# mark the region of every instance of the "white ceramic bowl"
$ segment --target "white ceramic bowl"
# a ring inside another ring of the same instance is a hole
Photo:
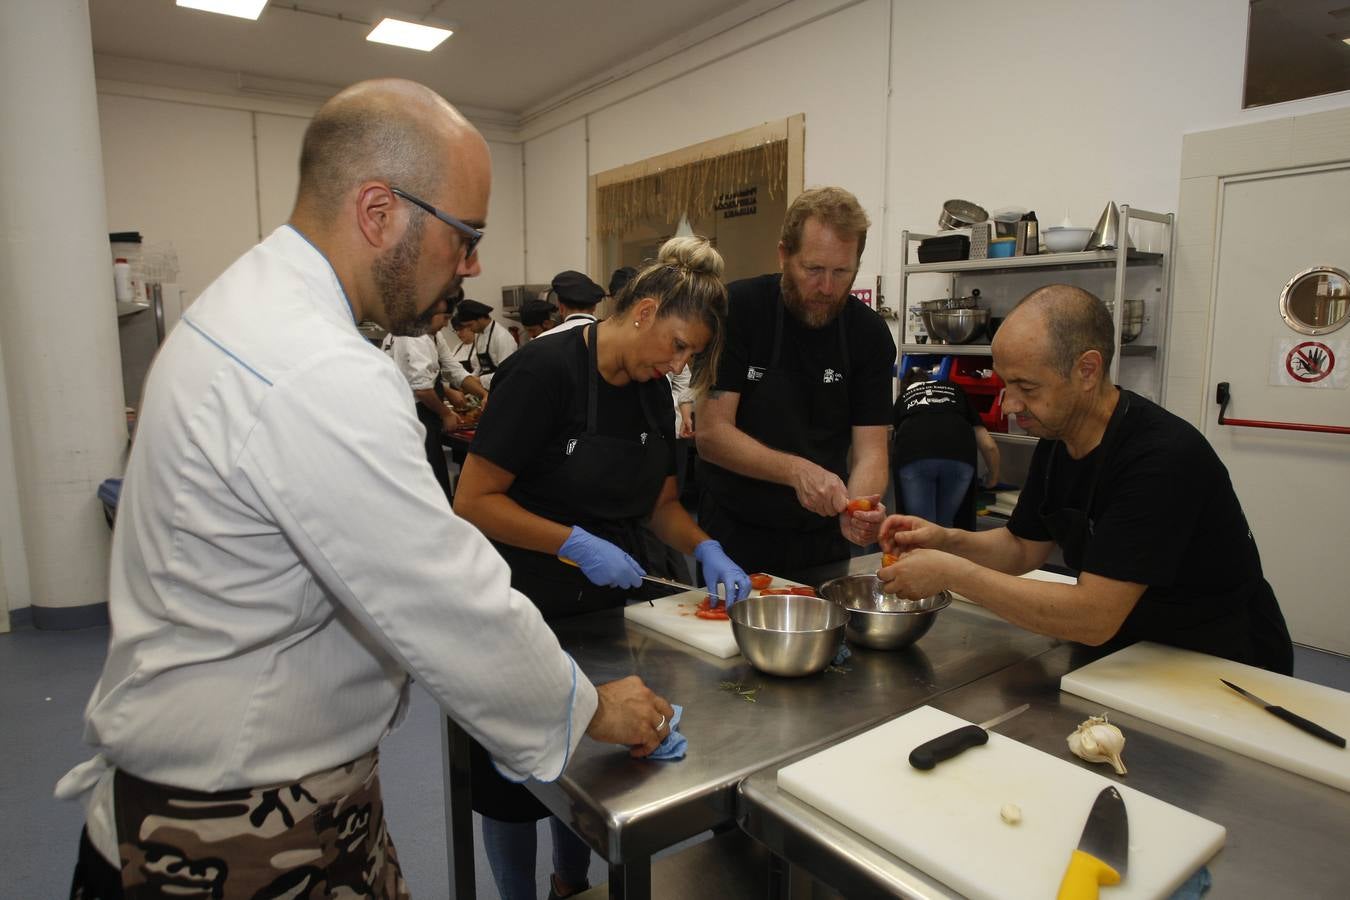
[[[1044,229],[1043,234],[1044,241],[1047,251],[1055,253],[1068,252],[1078,252],[1084,250],[1094,229],[1085,227],[1052,226]]]

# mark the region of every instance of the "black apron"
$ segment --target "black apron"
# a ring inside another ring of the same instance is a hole
[[[496,323],[494,320],[490,325],[486,333],[485,350],[476,353],[476,357],[478,365],[478,371],[477,373],[480,377],[495,372],[498,364],[491,355],[491,339],[496,327]]]
[[[1286,626],[1270,586],[1263,577],[1254,577],[1227,591],[1189,595],[1180,603],[1165,598],[1149,586],[1126,618],[1117,635],[1096,650],[1101,656],[1137,641],[1148,640],[1235,660],[1290,675],[1292,668],[1292,651]],[[1087,548],[1094,537],[1094,500],[1101,473],[1120,440],[1121,424],[1130,404],[1130,392],[1121,389],[1119,399],[1102,438],[1099,457],[1084,508],[1050,507],[1050,487],[1055,457],[1063,445],[1054,446],[1047,461],[1043,486],[1043,501],[1038,515],[1056,543],[1060,546],[1067,566],[1080,573]]]
[[[767,368],[751,367],[760,377],[748,381],[738,403],[736,427],[770,448],[805,458],[847,481],[847,462],[851,439],[849,392],[850,356],[843,314],[837,319],[842,371],[810,375],[780,367],[785,314],[781,292],[776,306],[772,349]],[[848,558],[849,545],[840,532],[836,516],[823,517],[801,506],[792,487],[746,477],[700,459],[699,475],[704,487],[704,502],[700,510],[700,523],[707,517],[705,529],[744,565],[756,568],[759,560],[777,561],[788,537],[797,547],[791,554],[797,558],[804,547],[810,551],[811,562],[801,561],[803,566]]]
[[[575,525],[620,547],[643,564],[645,557],[641,532],[642,521],[650,514],[668,476],[669,452],[657,417],[639,383],[629,383],[638,392],[649,430],[644,443],[597,433],[598,383],[597,324],[588,325],[588,368],[585,430],[567,439],[564,463],[541,488],[559,505],[574,511]],[[601,587],[591,583],[578,568],[564,564],[556,556],[493,542],[512,570],[512,586],[530,598],[548,621],[622,605],[632,592],[624,589]],[[524,787],[509,782],[497,775],[486,752],[475,741],[471,748],[473,808],[483,814],[504,821],[535,821],[548,813]],[[531,485],[537,495],[541,485]]]

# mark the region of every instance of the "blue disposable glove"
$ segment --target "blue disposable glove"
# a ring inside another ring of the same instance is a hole
[[[568,538],[559,549],[558,556],[563,560],[575,563],[592,583],[601,586],[633,589],[641,586],[641,577],[646,573],[632,557],[611,542],[595,536],[578,526],[574,526]]]
[[[708,593],[713,596],[718,596],[717,588],[720,583],[725,589],[725,600],[727,608],[737,601],[745,599],[750,594],[751,586],[748,575],[726,555],[718,541],[709,539],[697,545],[694,551],[695,558],[701,566]]]

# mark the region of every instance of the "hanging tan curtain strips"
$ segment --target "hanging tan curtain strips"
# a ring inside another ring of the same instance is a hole
[[[649,175],[597,188],[597,227],[602,236],[625,234],[639,224],[654,219],[675,224],[684,212],[693,220],[712,215],[718,195],[731,193],[761,179],[767,180],[769,196],[775,197],[786,189],[788,140],[775,140],[742,150],[659,171]]]

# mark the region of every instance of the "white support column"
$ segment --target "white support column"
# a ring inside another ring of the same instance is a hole
[[[0,448],[0,495],[6,493],[5,470],[13,471],[26,577],[16,590],[9,557],[4,564],[11,609],[31,603],[34,624],[40,627],[74,627],[92,622],[107,597],[109,533],[96,492],[100,480],[121,473],[126,442],[117,323],[112,284],[100,136],[87,0],[6,0],[0,4],[0,210],[0,340],[8,414],[0,429],[10,442]],[[12,508],[0,513],[0,552],[11,553]]]

